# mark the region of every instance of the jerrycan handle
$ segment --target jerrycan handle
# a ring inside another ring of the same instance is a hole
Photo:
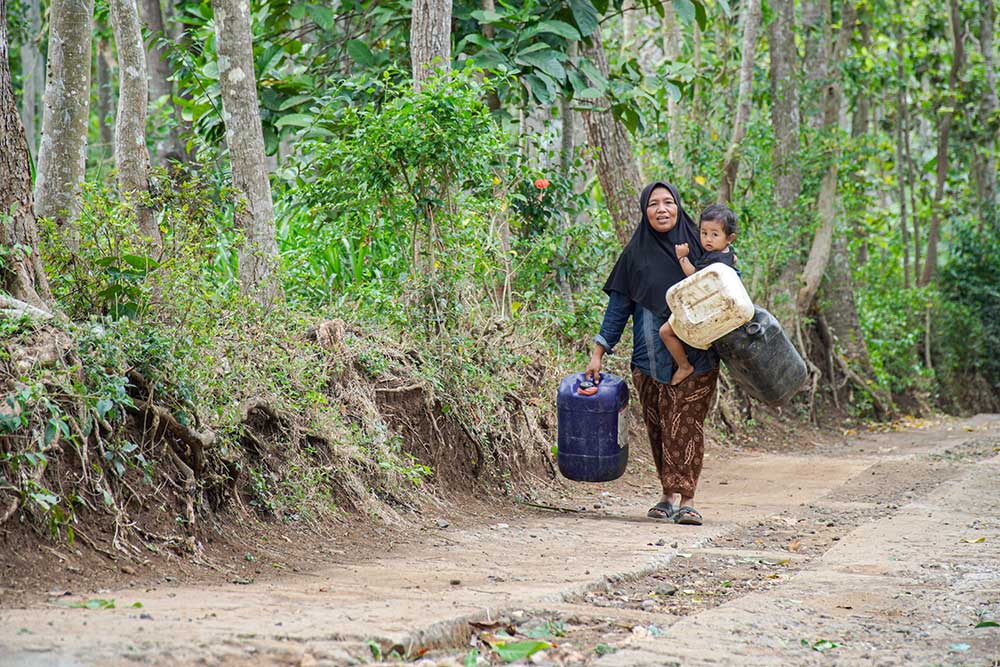
[[[589,380],[585,379],[577,385],[576,394],[584,396],[591,396],[597,394],[599,390],[598,384]]]

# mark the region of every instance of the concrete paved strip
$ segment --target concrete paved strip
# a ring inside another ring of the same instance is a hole
[[[753,665],[863,664],[867,665],[994,664],[1000,657],[1000,628],[973,628],[983,612],[996,621],[1000,603],[996,591],[1000,581],[1000,525],[996,519],[1000,501],[1000,458],[993,458],[970,467],[964,475],[937,488],[934,493],[908,504],[896,513],[858,528],[823,555],[782,585],[678,621],[670,627],[666,638],[640,641],[595,663],[603,667],[730,664]]]
[[[0,665],[41,665],[188,664],[197,659],[212,664],[245,664],[248,651],[271,655],[279,665],[286,653],[309,649],[335,662],[368,638],[387,644],[447,643],[467,631],[466,619],[495,618],[499,610],[557,608],[566,596],[580,593],[608,578],[641,576],[664,566],[679,552],[693,552],[706,542],[788,510],[813,503],[879,512],[873,504],[839,497],[837,491],[885,456],[867,451],[849,458],[758,454],[737,457],[706,467],[701,507],[708,524],[696,530],[642,519],[650,498],[635,496],[600,512],[569,515],[545,513],[510,526],[486,526],[468,531],[447,530],[439,544],[402,547],[378,560],[265,584],[233,585],[202,590],[179,587],[105,592],[88,596],[117,600],[113,610],[70,609],[60,605],[0,611]],[[797,643],[828,638],[844,645],[833,650],[862,660],[869,644],[857,637],[859,624],[871,623],[870,632],[886,632],[875,624],[879,613],[908,613],[906,604],[889,605],[896,595],[917,595],[909,580],[924,586],[950,586],[958,581],[935,570],[916,567],[929,549],[937,549],[945,571],[954,575],[974,566],[960,558],[968,545],[937,524],[968,510],[962,487],[950,484],[951,505],[942,504],[936,494],[858,530],[789,581],[769,591],[747,595],[734,602],[684,619],[661,619],[670,637],[640,642],[602,659],[601,665],[662,665],[675,658],[689,665],[738,655],[766,664],[804,664],[824,656]],[[1000,529],[995,524],[998,491],[985,483],[996,461],[965,466],[964,486],[980,484],[992,516],[985,553],[1000,543]],[[942,617],[954,621],[951,603],[966,599],[961,586],[997,587],[991,570],[970,570],[959,586],[920,600],[940,605]],[[930,439],[897,434],[884,439],[895,458],[933,450]],[[851,610],[874,609],[841,619],[831,601],[846,600]],[[941,434],[937,447],[962,441],[960,435]],[[975,427],[1000,423],[983,417]],[[919,512],[933,515],[918,523]],[[141,601],[142,609],[127,606]]]

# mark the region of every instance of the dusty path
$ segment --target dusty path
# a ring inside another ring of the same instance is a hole
[[[984,621],[1000,621],[1000,416],[994,415],[912,431],[860,436],[847,445],[819,445],[804,455],[758,454],[736,456],[706,467],[699,495],[707,526],[690,529],[642,519],[651,492],[633,483],[608,487],[573,485],[568,507],[587,506],[583,513],[532,512],[463,531],[446,526],[421,543],[396,548],[379,559],[267,583],[197,589],[167,585],[102,592],[94,597],[116,600],[115,609],[68,608],[66,598],[30,608],[0,610],[0,665],[340,665],[373,662],[373,654],[425,655],[418,664],[457,665],[475,663],[469,643],[496,662],[483,643],[505,630],[541,638],[555,645],[531,656],[533,664],[618,666],[855,664],[862,665],[1000,665],[1000,627],[973,627]]]

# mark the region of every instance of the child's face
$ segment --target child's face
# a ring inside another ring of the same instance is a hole
[[[703,248],[709,252],[724,250],[735,238],[735,234],[726,235],[722,221],[710,220],[703,220],[700,224],[700,241]]]

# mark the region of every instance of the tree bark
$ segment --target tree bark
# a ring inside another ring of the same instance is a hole
[[[939,240],[941,223],[944,213],[944,192],[947,178],[948,164],[948,144],[951,124],[954,116],[954,108],[958,104],[959,80],[964,61],[964,49],[961,18],[958,0],[949,0],[949,5],[954,52],[949,73],[948,86],[949,99],[938,111],[938,140],[936,158],[936,184],[930,226],[928,230],[927,244],[922,273],[918,283],[921,287],[930,283],[936,270],[937,258],[937,248]]]
[[[980,37],[979,42],[984,65],[986,85],[979,109],[981,127],[984,134],[982,145],[977,148],[980,166],[977,170],[977,189],[985,227],[982,231],[994,235],[1000,232],[1000,212],[998,212],[997,187],[997,144],[998,140],[1000,104],[998,104],[996,66],[994,56],[994,34],[995,8],[993,0],[981,0],[982,12],[980,19]]]
[[[667,113],[668,154],[672,170],[677,175],[676,179],[682,183],[688,183],[692,177],[690,164],[686,161],[683,120],[684,116],[680,104],[671,97],[667,97]],[[663,2],[662,33],[664,59],[671,63],[679,60],[682,50],[683,40],[678,19],[671,0],[667,0]]]
[[[234,219],[244,236],[238,251],[241,290],[263,303],[268,303],[282,296],[276,271],[279,261],[274,225],[273,206],[268,173],[266,169],[263,135],[258,103],[252,46],[251,20],[249,0],[213,0],[217,43],[219,77],[226,130],[226,138],[232,169],[233,184],[239,196]]]
[[[160,0],[141,0],[140,8],[142,21],[151,35],[146,44],[146,62],[149,75],[149,97],[151,101],[163,101],[164,106],[171,111],[176,119],[180,120],[180,110],[173,100],[173,83],[168,79],[171,73],[165,50],[156,45],[156,39],[168,36],[165,29]],[[179,135],[179,125],[175,124],[169,127],[165,135],[157,139],[155,149],[158,162],[165,165],[171,159],[185,160],[186,156],[184,145]]]
[[[897,23],[897,88],[896,103],[897,107],[896,122],[897,131],[896,152],[896,168],[900,214],[900,226],[903,260],[903,270],[904,288],[910,288],[909,236],[907,222],[907,208],[905,187],[907,180],[907,174],[906,170],[908,155],[904,155],[904,133],[909,132],[906,126],[907,106],[907,90],[904,65],[905,53],[902,20]],[[897,0],[896,5],[896,14],[902,14],[901,1]]]
[[[501,104],[498,93],[494,90],[487,91],[487,106],[492,114],[500,110]],[[481,33],[485,39],[492,41],[495,36],[495,29],[493,25],[484,23],[481,27]],[[491,12],[495,11],[495,5],[494,0],[480,0],[480,8],[487,12]]]
[[[797,313],[800,318],[804,317],[811,307],[830,258],[836,220],[838,164],[840,152],[839,146],[831,151],[829,164],[821,182],[817,203],[817,213],[819,224],[814,236],[807,261],[803,271],[797,302]],[[825,50],[827,57],[816,63],[826,71],[825,78],[820,79],[823,83],[823,126],[830,133],[839,131],[843,94],[838,65],[842,59],[853,32],[856,16],[854,4],[849,0],[843,3],[841,15],[841,27],[835,45],[826,40]],[[826,3],[827,13],[824,18],[825,25],[833,21]],[[831,34],[824,27],[823,34]]]
[[[746,0],[739,89],[737,107],[732,130],[731,140],[723,161],[721,182],[717,202],[721,204],[728,204],[732,197],[739,169],[741,144],[745,136],[751,109],[753,72],[758,30],[761,19],[761,11],[760,0]]]
[[[80,211],[80,193],[85,173],[85,169],[90,93],[93,0],[53,0],[50,9],[50,24],[46,88],[44,99],[42,135],[40,142],[35,195],[35,215],[53,219],[59,228],[65,228],[74,222]],[[72,231],[67,237],[67,243],[74,249],[78,243],[78,234]]]
[[[840,211],[832,243],[831,258],[822,287],[823,297],[820,302],[820,308],[824,316],[831,341],[834,345],[833,354],[843,356],[857,377],[867,379],[875,377],[858,316],[848,241],[848,234],[854,226],[855,218]],[[859,139],[868,133],[868,105],[861,101],[867,99],[866,91],[860,90],[851,127],[851,138]],[[892,402],[872,384],[868,383],[862,387],[874,395],[876,410],[882,412]],[[859,20],[863,41],[870,46],[870,31],[865,27],[871,16],[867,12]],[[852,174],[853,179],[861,181],[855,187],[865,188],[863,180]]]
[[[560,168],[563,176],[568,178],[575,152],[576,112],[567,95],[563,94],[560,98],[560,116],[561,124],[560,147]],[[568,44],[567,55],[570,63],[575,65],[578,57],[578,42],[574,41]]]
[[[784,224],[789,227],[790,259],[781,276],[769,304],[774,315],[787,326],[792,325],[796,314],[795,297],[800,270],[801,234],[794,226],[797,220],[796,207],[801,190],[800,150],[801,146],[797,56],[794,39],[795,31],[794,0],[771,0],[773,16],[769,29],[771,103],[771,121],[775,136],[775,144],[772,156],[775,204]]]
[[[6,0],[0,0],[0,213],[6,217],[0,217],[0,248],[5,255],[0,266],[0,289],[15,298],[37,308],[48,310],[51,295],[40,260],[37,229],[32,200],[30,158],[24,130],[15,100],[9,62],[9,45],[7,31]]]
[[[631,148],[626,128],[613,115],[605,99],[594,106],[604,106],[605,110],[587,110],[582,113],[589,145],[597,151],[597,173],[606,204],[620,242],[624,246],[631,237],[637,217],[637,200],[641,187],[638,165]],[[582,55],[590,60],[604,77],[609,76],[609,68],[598,29],[590,37],[590,43],[584,42]]]
[[[450,72],[451,50],[451,30],[452,4],[451,0],[414,0],[412,7],[410,39],[410,50],[414,88],[419,91],[423,82],[433,75],[435,68]]]
[[[111,91],[112,84],[111,63],[112,57],[110,43],[104,39],[99,39],[96,46],[97,93],[98,115],[98,126],[102,158],[113,154],[114,146],[114,134],[112,120],[114,113],[114,104]]]
[[[151,209],[142,199],[149,194],[150,159],[146,141],[146,124],[148,104],[148,84],[145,55],[137,7],[134,0],[109,0],[109,11],[116,43],[119,61],[119,98],[115,134],[115,159],[118,172],[118,182],[121,192],[128,197],[137,217],[140,233],[158,247],[161,243],[160,233]]]
[[[37,159],[37,129],[36,119],[40,99],[44,91],[44,62],[39,45],[41,34],[41,15],[40,0],[30,0],[28,11],[28,38],[21,48],[22,84],[22,97],[21,116],[32,161]]]

